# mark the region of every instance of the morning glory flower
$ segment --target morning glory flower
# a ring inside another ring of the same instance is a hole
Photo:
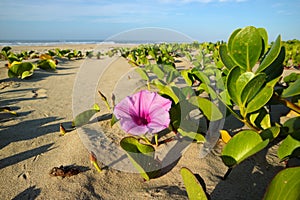
[[[139,92],[127,97],[121,101],[115,106],[114,110],[114,114],[116,118],[120,121],[121,128],[128,133],[135,135],[142,135],[148,133],[154,134],[168,127],[170,122],[169,110],[170,110],[172,102],[168,99],[164,98],[155,92],[151,92],[146,90],[143,90]]]

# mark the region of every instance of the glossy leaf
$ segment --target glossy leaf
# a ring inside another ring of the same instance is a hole
[[[8,76],[11,78],[15,77],[23,79],[32,75],[35,68],[35,67],[32,63],[28,62],[15,62],[17,61],[13,62],[9,68],[8,72]]]
[[[155,150],[153,146],[147,144],[143,144],[139,142],[139,139],[132,136],[128,137],[124,137],[120,142],[120,146],[125,150],[129,157],[133,165],[139,172],[143,178],[147,181],[148,181],[152,178],[154,178],[158,175],[159,171],[158,169],[160,169],[159,162],[155,160],[154,155],[155,157]]]
[[[249,118],[251,123],[255,125],[257,127],[261,129],[266,129],[271,127],[271,121],[270,116],[266,110],[265,108],[261,108],[260,110],[256,111],[255,112],[250,114]]]
[[[143,80],[149,81],[149,77],[145,69],[143,69],[139,67],[138,66],[135,70],[141,77]]]
[[[165,70],[166,76],[166,81],[168,84],[172,82],[178,77],[180,76],[180,74],[177,70],[173,68],[173,66],[168,65],[164,65],[163,68],[164,72]]]
[[[280,78],[280,77],[277,78],[267,83],[255,96],[248,104],[246,107],[246,113],[251,113],[258,110],[263,107],[263,106],[267,104],[267,103],[271,98],[273,94],[275,84],[277,83]]]
[[[187,168],[181,168],[180,172],[183,179],[184,184],[188,195],[188,198],[191,200],[206,200],[208,199],[201,185],[193,173]]]
[[[98,105],[94,105],[93,108],[94,109],[91,109],[84,111],[76,116],[74,120],[73,121],[73,125],[77,127],[83,126],[83,125],[87,124],[92,117],[98,112],[100,111],[100,109]]]
[[[273,62],[278,56],[281,50],[281,36],[279,35],[273,44],[271,48],[262,61],[258,68],[256,72],[258,73],[261,72],[266,69],[269,65],[273,63]]]
[[[236,84],[239,77],[241,73],[241,71],[239,67],[235,67],[231,69],[227,77],[226,84],[228,92],[228,93],[230,97],[234,102],[238,104],[240,102],[240,98],[238,94],[237,86]]]
[[[183,130],[180,128],[179,127],[178,131],[182,136],[187,137],[194,140],[198,143],[202,143],[205,142],[205,138],[202,134],[194,132],[187,132]]]
[[[197,79],[203,83],[208,84],[206,85],[210,85],[210,81],[206,74],[201,71],[197,70],[192,70],[192,73],[196,79]]]
[[[159,93],[162,95],[166,95],[170,97],[176,105],[179,101],[179,99],[173,91],[170,85],[165,85],[163,86],[159,86],[158,89],[159,89]]]
[[[300,156],[300,140],[298,140],[290,135],[288,135],[282,142],[279,147],[278,150],[277,154],[280,159],[283,160],[287,159],[287,158],[296,156]]]
[[[228,41],[228,46],[227,44],[228,48],[229,53],[230,52],[234,51],[232,50],[233,46],[233,43],[234,39],[238,33],[243,29],[239,28],[235,30],[230,36],[230,37]]]
[[[44,59],[46,60],[42,60],[38,62],[37,67],[45,70],[56,70],[56,64],[54,60],[50,59]]]
[[[182,70],[181,73],[181,75],[184,79],[187,84],[187,85],[192,86],[193,84],[193,78],[190,72],[192,71],[190,70]]]
[[[267,76],[266,82],[268,82],[282,75],[284,68],[283,63],[285,59],[286,54],[285,52],[285,48],[283,47],[282,46],[279,54],[275,60],[266,68],[261,72],[264,72]]]
[[[207,85],[203,83],[201,83],[197,90],[201,90],[202,89],[206,91],[206,93],[210,95],[211,99],[216,99],[217,97],[217,95],[214,89],[208,85]]]
[[[267,146],[269,141],[268,139],[264,141],[262,139],[257,132],[250,130],[245,130],[240,132],[231,138],[224,148],[221,155],[223,161],[225,165],[229,166],[227,167],[232,167],[238,164],[244,160],[258,152]]]
[[[281,171],[275,176],[270,184],[266,193],[263,199],[266,200],[293,200],[300,199],[300,178],[299,180],[300,174],[300,167],[295,167],[291,168],[288,168]]]
[[[240,67],[245,70],[250,71],[251,71],[254,66],[258,60],[261,54],[262,48],[262,38],[259,32],[256,28],[252,26],[248,26],[240,30],[233,38],[231,43],[231,47],[229,48],[229,52],[232,57],[239,66]]]
[[[164,73],[158,65],[151,65],[150,71],[151,70],[159,79],[163,79],[164,77]]]
[[[229,54],[227,47],[225,44],[221,44],[223,45],[220,45],[219,50],[219,54],[222,61],[222,62],[226,68],[230,70],[231,69],[236,66],[236,64],[232,59]]]
[[[268,49],[268,34],[266,30],[267,29],[261,28],[257,28],[257,29],[261,36],[263,40],[263,44],[264,50],[263,48],[262,54],[264,54]]]
[[[300,140],[300,115],[299,117],[295,117],[287,120],[283,125],[283,127],[286,127],[288,129],[287,132],[295,137],[299,137],[298,139]]]
[[[111,122],[110,123],[111,127],[116,123],[120,120],[119,119],[118,120],[114,114],[112,114]]]
[[[285,98],[295,96],[300,94],[300,79],[297,80],[293,83],[290,84],[289,87],[283,90],[282,97]]]
[[[243,88],[241,94],[241,103],[244,105],[252,99],[257,93],[263,85],[265,83],[266,75],[263,73],[261,73],[254,76],[251,80],[247,82],[245,86]]]
[[[280,127],[274,126],[269,128],[268,128],[264,130],[260,133],[260,137],[261,136],[263,140],[265,140],[269,139],[271,141],[277,137],[279,135],[280,131]]]
[[[296,80],[300,79],[300,73],[296,73],[294,72],[284,77],[284,79],[283,79],[285,83],[289,84],[296,81]]]
[[[189,101],[191,104],[197,106],[207,118],[208,120],[212,121],[216,121],[222,119],[223,116],[221,112],[217,106],[212,102],[207,99],[198,96],[194,96],[190,98]]]

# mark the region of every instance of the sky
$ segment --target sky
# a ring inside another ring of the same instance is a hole
[[[231,33],[236,29],[251,25],[257,27],[262,27],[266,29],[269,35],[269,40],[273,42],[280,33],[283,40],[296,39],[300,39],[300,0],[183,0],[132,0],[128,1],[124,0],[53,0],[49,1],[33,0],[0,0],[0,40],[73,40],[77,39],[84,40],[103,40],[128,31],[152,27],[160,29],[173,30],[177,33],[184,35],[201,42],[205,41],[209,41],[213,42],[221,40],[227,41]],[[146,37],[151,37],[152,33],[145,33],[150,29],[145,29],[144,33],[137,34],[146,34]]]

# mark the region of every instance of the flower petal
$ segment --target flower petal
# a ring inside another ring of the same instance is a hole
[[[121,101],[115,106],[114,111],[114,115],[115,115],[117,119],[126,118],[131,118],[132,115],[136,115],[138,114],[134,108],[133,104],[130,98],[128,97],[127,97]]]
[[[170,122],[170,119],[169,114],[170,113],[161,111],[159,112],[160,111],[153,113],[151,117],[152,120],[151,121],[148,125],[148,127],[152,127],[153,129],[152,125],[152,123],[155,128],[156,126],[156,130],[159,131],[160,131],[168,127]],[[162,128],[157,128],[160,126]],[[161,130],[158,130],[159,129]]]
[[[152,102],[155,97],[155,95],[156,93],[145,90],[141,90],[141,91],[137,93],[132,96],[132,100],[134,103],[134,109],[138,115],[138,116],[143,117],[147,116],[149,114],[149,110],[151,106]]]
[[[140,135],[148,133],[156,133],[168,127],[170,122],[169,110],[170,110],[172,102],[168,99],[162,97],[155,92],[151,92],[146,90],[143,90],[133,95],[128,97],[127,97],[117,104],[114,109],[114,114],[120,121],[121,126],[123,130],[131,134],[136,135]]]
[[[171,107],[172,102],[170,100],[163,97],[162,97],[156,93],[156,95],[152,102],[152,103],[149,110],[150,113],[156,110],[161,109],[159,110],[169,111]]]

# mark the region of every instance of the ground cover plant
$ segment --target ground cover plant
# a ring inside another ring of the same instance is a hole
[[[119,121],[122,129],[130,135],[122,139],[120,144],[144,179],[148,180],[158,177],[160,173],[159,161],[154,157],[158,146],[171,140],[192,139],[197,142],[203,143],[207,142],[205,129],[192,121],[190,114],[193,110],[198,110],[202,118],[206,120],[208,128],[212,122],[217,122],[229,115],[233,116],[245,125],[243,129],[233,132],[226,130],[220,130],[220,136],[225,144],[220,155],[228,170],[224,176],[224,180],[236,166],[253,155],[280,142],[277,154],[281,161],[287,162],[290,158],[299,157],[300,138],[299,134],[300,110],[299,104],[300,84],[299,74],[294,73],[286,77],[282,77],[284,69],[287,65],[287,59],[297,67],[297,56],[299,52],[289,46],[295,42],[282,43],[280,34],[270,45],[267,31],[263,28],[248,26],[234,31],[227,42],[210,43],[174,44],[163,44],[141,45],[132,49],[118,49],[121,55],[127,59],[145,81],[148,90],[143,90],[129,96],[114,107],[112,113],[112,125]],[[272,199],[276,197],[291,199],[298,199],[300,182],[296,175],[299,171],[300,167],[283,169],[273,180],[265,195],[264,199]],[[190,170],[183,168],[181,173],[190,199],[206,199],[207,195]],[[272,108],[279,104],[283,104],[297,114],[282,124],[271,121]],[[184,58],[192,63],[191,67],[178,70],[175,66],[176,58]],[[87,123],[92,115],[80,118]],[[100,93],[108,106],[107,98]],[[161,99],[156,102],[156,95],[160,95]],[[168,139],[163,139],[162,135],[167,135]],[[183,80],[185,84],[181,84],[179,80]],[[159,109],[159,105],[167,108]],[[227,112],[221,112],[224,107]],[[164,117],[169,113],[169,119]],[[290,53],[295,56],[287,57]],[[219,137],[219,132],[214,134]]]
[[[279,172],[270,183],[263,199],[295,199],[299,198],[300,183],[299,179],[300,167],[289,167],[288,162],[291,158],[299,158],[300,138],[300,99],[300,73],[294,73],[283,77],[284,68],[299,68],[299,41],[293,41],[282,42],[280,35],[270,43],[266,29],[249,26],[234,31],[226,42],[209,43],[173,44],[145,44],[132,48],[114,48],[103,54],[99,52],[95,55],[99,60],[102,55],[112,56],[119,55],[127,59],[132,66],[145,82],[145,88],[127,97],[115,105],[111,105],[105,95],[98,91],[100,96],[112,114],[111,121],[111,127],[120,122],[120,126],[127,134],[120,142],[120,146],[128,156],[132,164],[146,181],[150,181],[161,176],[169,176],[155,155],[161,147],[171,141],[187,141],[201,143],[206,147],[208,152],[214,148],[215,143],[211,139],[215,138],[224,144],[220,156],[223,162],[229,169],[223,176],[224,181],[235,167],[253,155],[263,150],[279,144],[277,155],[279,159],[287,164],[285,169]],[[31,78],[35,69],[56,70],[56,60],[60,58],[72,59],[89,58],[94,57],[94,52],[90,51],[84,54],[76,50],[66,50],[54,49],[42,54],[30,51],[18,54],[12,53],[10,47],[4,47],[1,52],[1,58],[8,61],[8,77]],[[191,170],[184,167],[180,171],[189,199],[210,199],[198,177]],[[211,127],[220,124],[227,116],[232,116],[246,126],[238,130],[225,129],[210,133],[207,132]],[[77,127],[84,126],[100,109],[96,103],[92,108],[81,113],[74,118],[73,126]],[[283,123],[279,123],[277,119],[272,119],[274,108],[279,104],[287,107],[293,115]],[[96,157],[92,151],[89,158],[99,173],[103,171],[98,165]],[[189,61],[190,65],[181,68],[175,67],[179,60]],[[66,134],[65,128],[61,124],[60,131],[62,136]],[[197,121],[193,113],[197,114]]]

